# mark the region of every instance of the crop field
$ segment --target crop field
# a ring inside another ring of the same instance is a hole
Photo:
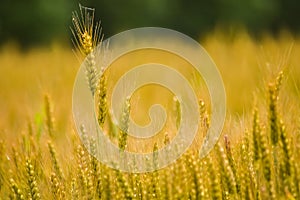
[[[0,50],[0,199],[151,199],[300,199],[300,66],[299,62],[300,50],[300,39],[284,31],[275,37],[265,34],[259,39],[253,38],[243,31],[230,35],[219,30],[216,30],[200,41],[218,67],[223,79],[227,97],[227,115],[222,134],[215,148],[204,159],[198,159],[197,144],[193,146],[175,162],[167,167],[153,172],[141,173],[127,173],[107,167],[88,153],[76,132],[72,114],[72,94],[75,78],[82,61],[70,46],[54,43],[49,47],[30,49],[22,52],[13,44],[3,45]],[[200,105],[200,135],[204,135],[210,124],[210,104],[207,95],[198,94]],[[174,135],[172,126],[164,127],[164,133],[152,140],[145,151],[153,152],[154,161],[157,150],[168,144]],[[140,122],[147,121],[146,112],[138,110],[139,103],[133,103],[131,117]],[[173,99],[167,95],[156,97],[153,101],[160,101],[170,109],[174,106],[167,104]],[[121,148],[126,148],[122,136],[118,133],[110,138]],[[128,148],[134,151],[137,147],[132,140],[128,138]],[[147,91],[141,91],[139,101],[143,101],[142,95],[147,95]],[[107,85],[114,83],[107,74]],[[95,141],[88,140],[92,150]]]

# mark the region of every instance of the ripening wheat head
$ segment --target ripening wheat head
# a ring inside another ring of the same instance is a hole
[[[75,47],[85,56],[92,52],[95,47],[101,42],[103,38],[102,29],[100,25],[100,22],[94,22],[94,17],[95,9],[86,7],[79,5],[80,9],[80,13],[79,15],[76,11],[72,13],[72,18],[73,28],[71,28],[72,33],[74,38],[73,42]]]

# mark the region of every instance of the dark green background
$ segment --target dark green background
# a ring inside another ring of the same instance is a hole
[[[196,39],[204,35],[218,26],[226,31],[230,31],[234,30],[238,27],[245,27],[252,34],[258,36],[263,32],[267,31],[275,35],[280,30],[284,28],[296,34],[300,31],[300,0],[204,0],[195,1],[189,0],[88,0],[84,1],[62,0],[2,0],[0,4],[0,43],[4,43],[8,41],[13,41],[17,42],[24,47],[35,45],[41,45],[49,43],[56,39],[67,43],[70,33],[69,28],[71,24],[71,12],[78,9],[79,4],[96,8],[96,19],[101,20],[106,38],[121,31],[137,27],[150,26],[159,26],[174,29],[182,32]]]

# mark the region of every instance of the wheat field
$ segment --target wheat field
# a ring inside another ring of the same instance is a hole
[[[218,144],[208,156],[200,160],[195,149],[190,149],[178,161],[163,169],[143,174],[126,173],[107,167],[88,154],[76,133],[72,116],[72,90],[77,71],[82,60],[78,59],[70,47],[56,44],[46,48],[36,48],[23,52],[11,43],[1,47],[0,54],[0,186],[0,199],[300,199],[300,193],[300,102],[300,69],[299,65],[300,39],[283,30],[276,38],[266,34],[259,39],[252,38],[244,30],[232,35],[216,30],[200,41],[217,65],[223,78],[227,96],[227,113],[226,122]],[[153,157],[157,149],[169,143],[166,136],[164,141],[158,141],[159,146],[153,145]],[[200,118],[209,126],[209,110],[204,107],[201,113],[208,116]],[[89,145],[93,146],[92,139]]]

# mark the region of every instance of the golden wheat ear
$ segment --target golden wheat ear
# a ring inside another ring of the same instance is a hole
[[[86,56],[86,64],[85,62],[86,70],[86,77],[88,85],[93,97],[97,87],[99,75],[97,71],[94,50],[103,40],[102,28],[101,30],[100,22],[94,22],[94,17],[95,9],[91,8],[85,7],[79,4],[80,14],[73,12],[72,17],[73,28],[70,29],[73,35],[73,42],[74,46],[78,49],[82,56]]]
[[[103,38],[103,35],[100,21],[96,22],[94,22],[95,14],[95,9],[93,8],[86,7],[79,4],[80,13],[79,13],[75,11],[72,13],[72,21],[73,27],[71,27],[71,30],[73,37],[72,41],[75,48],[77,48],[83,56],[87,56],[88,54],[92,52],[95,47],[102,42]]]

